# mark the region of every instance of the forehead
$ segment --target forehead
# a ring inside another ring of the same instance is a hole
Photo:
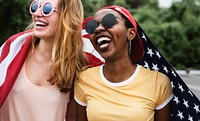
[[[45,2],[50,2],[54,4],[56,6],[57,5],[59,0],[36,0],[38,1],[42,4],[47,3]]]
[[[94,15],[94,19],[97,20],[101,20],[106,14],[110,14],[110,13],[118,17],[122,16],[117,12],[111,9],[103,9],[101,10],[95,13],[97,14]]]

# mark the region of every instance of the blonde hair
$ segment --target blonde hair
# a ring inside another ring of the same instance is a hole
[[[59,13],[59,18],[57,22],[55,35],[53,48],[52,51],[52,65],[50,74],[50,78],[48,80],[52,85],[54,84],[58,86],[62,92],[67,92],[72,89],[74,81],[78,79],[79,78],[79,74],[83,68],[84,66],[88,64],[86,57],[86,56],[83,51],[82,29],[83,15],[83,6],[81,0],[60,0],[59,3],[58,8],[59,10],[58,15]],[[37,38],[33,37],[34,41],[33,40],[33,45],[36,46],[39,40]],[[30,24],[29,28],[33,27]]]

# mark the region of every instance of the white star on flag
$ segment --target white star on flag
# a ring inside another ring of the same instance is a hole
[[[180,86],[178,88],[182,91],[180,92],[184,92],[184,90],[182,86],[183,85],[177,84]]]
[[[144,61],[145,65],[143,66],[148,69],[149,69],[149,67],[148,63]]]
[[[180,100],[179,102],[178,97],[174,96],[174,99],[173,99],[176,103],[176,104],[180,103]]]
[[[189,121],[193,121],[193,116],[192,118],[189,114],[188,116],[189,118],[188,119]]]
[[[157,66],[159,65],[155,64],[152,63],[153,66],[152,69],[158,71],[159,69]]]
[[[166,66],[163,66],[163,70],[167,73],[169,72]]]
[[[194,104],[194,108],[196,111],[196,113],[199,113],[200,112],[199,107],[199,105]]]
[[[178,111],[178,115],[176,116],[179,116],[182,121],[183,117],[184,119],[183,112]]]
[[[152,57],[154,54],[152,50],[153,49],[148,48],[148,50],[147,54],[148,54]]]
[[[184,103],[183,104],[187,107],[185,108],[189,108],[188,101],[185,101],[183,98]]]
[[[160,60],[161,56],[160,53],[157,51],[156,50],[156,54]]]

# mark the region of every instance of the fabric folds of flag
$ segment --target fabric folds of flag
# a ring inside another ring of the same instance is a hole
[[[30,31],[29,33],[25,32],[21,32],[11,37],[1,46],[0,51],[0,108],[6,99],[13,86],[16,79],[25,60],[31,42],[30,41]]]

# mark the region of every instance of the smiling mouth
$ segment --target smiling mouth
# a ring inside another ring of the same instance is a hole
[[[104,49],[108,47],[108,46],[111,41],[111,39],[107,37],[101,37],[97,39],[97,43],[100,48],[100,49]]]
[[[47,26],[47,24],[43,22],[37,21],[35,23],[37,28],[38,27],[43,27]]]

